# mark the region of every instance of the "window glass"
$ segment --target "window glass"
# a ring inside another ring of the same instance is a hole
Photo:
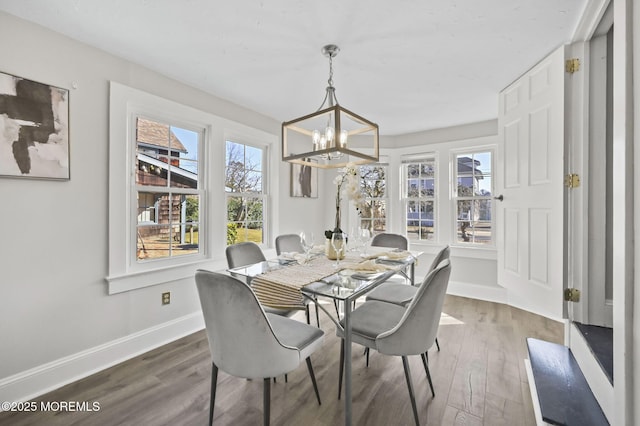
[[[436,177],[435,179],[436,163],[435,158],[426,158],[418,160],[405,162],[403,168],[403,189],[405,204],[406,235],[409,240],[420,241],[431,241],[435,239],[436,225]]]
[[[493,244],[492,219],[492,152],[472,152],[456,155],[455,159],[456,167],[455,210],[456,218],[457,242],[467,244]]]
[[[136,261],[144,261],[200,253],[199,237],[201,227],[199,222],[201,190],[198,177],[199,161],[198,149],[201,137],[200,133],[155,120],[137,117],[136,122],[136,171],[135,178],[137,205],[136,238],[137,244]]]
[[[360,213],[360,227],[370,229],[374,235],[379,233],[386,232],[387,226],[387,188],[386,177],[388,168],[386,164],[375,164],[360,166],[359,171],[361,179],[361,190],[363,194],[364,200]]]
[[[266,201],[264,190],[264,167],[265,149],[231,141],[226,141],[226,161],[225,186],[227,209],[227,245],[247,241],[255,242],[260,244],[264,242],[264,228]]]

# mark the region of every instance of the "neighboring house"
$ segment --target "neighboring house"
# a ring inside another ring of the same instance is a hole
[[[191,188],[197,188],[197,175],[181,167],[180,156],[188,153],[186,148],[168,125],[145,119],[137,118],[137,153],[136,157],[137,163],[136,181],[139,186],[143,186],[167,188],[167,192],[146,192],[138,191],[138,223],[152,225],[139,228],[139,238],[159,238],[166,237],[169,232],[169,226],[152,226],[156,225],[169,225],[170,217],[182,219],[171,221],[175,224],[173,234],[178,242],[183,243],[184,237],[184,231],[180,229],[180,223],[184,222],[186,206],[186,201],[184,195],[170,195],[168,191],[170,187]],[[170,216],[171,205],[174,210]]]

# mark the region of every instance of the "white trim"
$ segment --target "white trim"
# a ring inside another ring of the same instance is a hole
[[[50,362],[19,373],[0,380],[0,401],[20,402],[29,400],[100,371],[161,346],[198,331],[204,328],[204,322],[201,312],[199,311],[184,316],[77,353]]]
[[[614,419],[613,415],[614,411],[614,391],[613,387],[607,378],[600,365],[594,356],[582,333],[578,330],[574,323],[571,323],[569,334],[571,350],[586,380],[601,408],[610,423],[612,423]]]
[[[490,286],[474,284],[464,282],[450,281],[448,285],[447,294],[451,295],[464,297],[504,304],[508,304],[507,295],[507,291],[505,288],[497,286]]]
[[[525,370],[526,370],[532,402],[536,421],[536,425],[540,426],[547,425],[551,425],[543,420],[536,387],[532,369],[531,364],[529,359],[524,359]]]

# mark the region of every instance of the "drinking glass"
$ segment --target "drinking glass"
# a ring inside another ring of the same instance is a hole
[[[333,232],[331,239],[331,244],[336,254],[336,259],[335,268],[338,269],[339,267],[340,258],[343,257],[346,250],[347,243],[346,238],[346,234],[341,232]]]
[[[312,249],[314,245],[314,234],[311,232],[308,233],[302,232],[298,235],[300,236],[300,241],[305,253],[305,259],[307,262],[310,258],[310,252]]]
[[[361,256],[366,258],[367,254],[367,246],[369,245],[372,238],[371,231],[367,228],[360,228],[359,233],[360,240],[362,244],[362,251]]]

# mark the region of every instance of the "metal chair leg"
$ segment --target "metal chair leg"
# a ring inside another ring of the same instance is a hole
[[[433,397],[435,397],[435,394],[431,376],[430,371],[428,365],[428,360],[427,355],[429,355],[425,352],[426,353],[421,354],[422,361],[424,366],[428,381]]]
[[[369,365],[369,359],[370,349],[368,348],[367,347],[365,351],[366,359],[366,367],[370,366]]]
[[[412,407],[416,426],[420,426],[417,408],[415,400],[414,392],[413,388],[407,356],[402,356],[403,365],[408,388]]]
[[[340,359],[339,374],[339,381],[338,396],[338,400],[340,400],[341,396],[342,383],[344,368],[345,358],[344,354],[345,350],[345,344],[344,339],[341,339]]]
[[[311,362],[310,357],[306,357],[306,361],[308,369],[317,398],[319,405],[321,405],[321,402],[319,392],[316,381],[313,369]]]
[[[211,386],[210,398],[209,417],[209,426],[212,426],[214,410],[215,399],[217,383],[218,367],[213,363],[212,363]]]
[[[310,326],[310,313],[309,304],[306,304],[305,307],[305,311],[306,321]]]
[[[435,339],[435,343],[437,347],[437,350],[440,351],[440,347],[437,337]]]
[[[315,304],[315,308],[317,324],[317,327],[320,328],[319,312],[318,303],[318,302],[316,298]]]
[[[271,382],[269,378],[265,378],[263,382],[264,383],[263,390],[263,396],[264,426],[269,426],[270,420],[270,388]]]

